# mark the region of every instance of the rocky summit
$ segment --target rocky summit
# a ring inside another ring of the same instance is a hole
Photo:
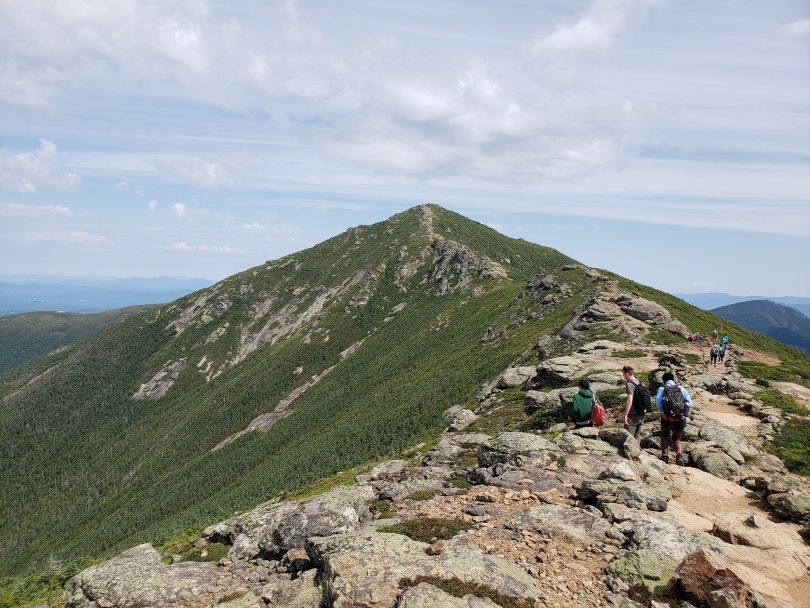
[[[132,317],[58,352],[2,375],[4,443],[15,458],[5,469],[0,561],[10,574],[36,562],[44,554],[86,558],[83,566],[63,570],[58,602],[81,608],[182,607],[362,607],[731,606],[804,606],[810,594],[810,486],[805,452],[810,401],[810,359],[798,351],[721,321],[670,296],[575,262],[551,250],[515,241],[438,207],[416,207],[383,223],[351,230],[317,247],[248,271],[183,299]],[[625,364],[654,392],[671,371],[695,401],[684,432],[684,466],[660,459],[659,415],[654,407],[636,438],[623,429]],[[575,429],[566,418],[577,383],[584,377],[603,402],[609,418],[604,426]],[[711,366],[705,337],[689,343],[687,334],[709,334],[715,327],[733,336],[724,363]],[[52,442],[25,443],[53,432]],[[17,588],[0,580],[11,598]]]

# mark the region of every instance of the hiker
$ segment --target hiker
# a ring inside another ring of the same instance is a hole
[[[649,390],[640,381],[635,378],[633,368],[629,366],[624,366],[622,371],[624,379],[626,382],[626,392],[627,398],[624,415],[624,427],[634,438],[639,439],[640,434],[644,419],[646,413],[650,411],[651,403],[651,396]]]
[[[582,379],[579,383],[580,391],[573,396],[572,405],[568,418],[575,423],[575,428],[590,427],[594,425],[591,421],[591,416],[595,402],[602,405],[597,396],[589,390],[590,386],[588,380]]]
[[[685,466],[685,461],[682,451],[681,438],[686,425],[686,419],[692,406],[691,396],[685,388],[676,384],[673,372],[665,372],[663,376],[664,385],[658,389],[656,397],[656,406],[661,414],[661,448],[662,452],[661,459],[667,464],[669,460],[668,452],[669,442],[669,436],[671,431],[676,453],[676,465]]]
[[[712,332],[713,343],[716,344],[718,339],[718,332],[715,328]]]
[[[711,348],[710,353],[711,365],[716,365],[720,351],[716,344]]]
[[[720,348],[718,353],[719,357],[719,361],[721,364],[724,362],[725,352],[726,354],[727,343],[723,343]]]
[[[721,342],[722,345],[724,345],[728,344],[729,340],[729,338],[728,334],[724,334],[722,337]]]

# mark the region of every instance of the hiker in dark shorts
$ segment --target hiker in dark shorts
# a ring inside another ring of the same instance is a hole
[[[711,364],[716,365],[718,360],[719,352],[720,352],[717,346],[715,345],[711,348],[710,354]]]
[[[649,391],[646,400],[642,398],[641,391],[645,390],[640,381],[635,378],[633,368],[629,366],[624,366],[622,371],[624,379],[626,383],[626,393],[627,397],[624,415],[624,428],[633,436],[637,439],[639,438],[645,415],[645,409],[649,409]],[[643,387],[639,391],[638,399],[635,395],[639,386]]]
[[[568,419],[574,422],[576,428],[590,427],[594,425],[591,421],[591,416],[595,401],[602,405],[597,396],[589,390],[590,386],[588,380],[582,379],[579,383],[579,392],[574,395],[572,401],[572,407]]]
[[[664,385],[658,389],[656,397],[656,406],[661,415],[661,448],[662,452],[661,459],[667,464],[669,460],[668,454],[669,438],[671,432],[676,452],[676,465],[685,466],[685,461],[682,451],[681,438],[686,425],[686,417],[693,406],[691,397],[684,387],[676,385],[673,372],[665,372],[663,376]],[[666,393],[668,387],[674,387],[680,390],[684,408],[684,413],[680,416],[671,416],[666,414]]]
[[[719,362],[722,364],[724,361],[726,350],[727,345],[728,344],[724,343],[720,346],[718,357],[719,355]]]

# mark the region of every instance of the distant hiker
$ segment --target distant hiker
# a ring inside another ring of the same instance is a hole
[[[716,366],[720,351],[716,344],[711,348],[710,354],[711,364]]]
[[[697,333],[693,333],[688,336],[688,341],[691,342],[697,342],[698,338],[698,337]]]
[[[721,342],[721,344],[725,345],[729,342],[729,338],[728,334],[724,334],[722,337]]]
[[[588,380],[582,379],[579,383],[580,391],[573,396],[572,405],[568,419],[574,422],[576,428],[590,427],[594,426],[591,420],[591,416],[595,403],[602,405],[597,396],[589,390],[590,386]]]
[[[662,452],[661,459],[667,464],[669,460],[668,453],[670,431],[671,433],[676,452],[676,465],[685,466],[685,460],[682,453],[681,438],[686,425],[686,419],[692,406],[691,396],[685,388],[676,384],[673,372],[665,372],[663,376],[664,385],[658,389],[656,397],[656,406],[661,414],[661,446]]]
[[[719,350],[719,362],[722,364],[724,361],[724,359],[727,347],[727,343],[724,342],[721,346]]]
[[[637,439],[639,438],[645,415],[651,408],[651,395],[648,389],[635,378],[633,368],[629,366],[624,366],[622,371],[626,384],[626,392],[627,398],[624,415],[624,426],[627,431]]]
[[[718,338],[718,332],[715,328],[712,332],[713,343],[715,343],[716,345]]]

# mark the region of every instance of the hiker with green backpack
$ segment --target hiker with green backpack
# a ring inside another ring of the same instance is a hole
[[[597,396],[590,389],[589,381],[583,378],[579,383],[580,390],[573,396],[571,409],[568,418],[575,423],[575,428],[579,428],[597,426],[602,426],[605,421],[605,414],[603,406]]]
[[[688,391],[684,387],[676,385],[673,372],[665,372],[662,378],[664,385],[658,389],[656,397],[656,406],[661,414],[661,447],[662,453],[661,458],[665,463],[669,462],[668,450],[670,432],[671,432],[676,451],[676,465],[685,466],[685,459],[682,452],[681,438],[686,425],[688,414],[692,407],[692,401]]]

